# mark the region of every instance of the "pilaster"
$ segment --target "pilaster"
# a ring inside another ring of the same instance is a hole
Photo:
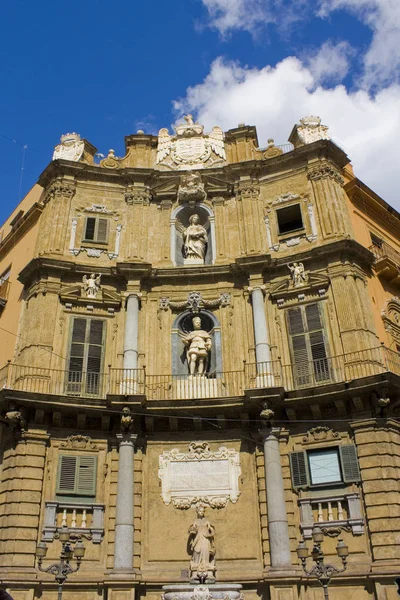
[[[35,565],[36,546],[40,535],[39,526],[46,451],[49,436],[44,430],[31,430],[20,433],[14,430],[4,442],[6,446],[3,456],[3,462],[0,497],[1,514],[0,521],[0,538],[2,550],[0,557],[0,566],[4,569],[13,567],[13,575],[20,571],[26,573],[33,572]]]
[[[76,191],[76,183],[74,179],[56,178],[45,191],[44,201],[45,207],[43,211],[40,226],[40,231],[38,236],[37,251],[39,255],[48,254],[63,254],[65,249],[66,241],[67,236],[71,236],[70,225],[68,221],[71,203]]]
[[[127,230],[125,255],[127,260],[142,260],[144,256],[147,237],[145,223],[147,223],[147,213],[151,198],[151,191],[147,186],[130,186],[126,188],[125,193]]]
[[[353,234],[350,217],[344,193],[342,188],[344,181],[336,167],[329,161],[324,160],[314,163],[310,163],[307,172],[308,179],[310,180],[316,203],[323,238],[342,237],[349,237]]]
[[[235,185],[235,190],[237,205],[237,214],[240,242],[240,251],[242,255],[252,255],[261,253],[265,245],[263,242],[265,236],[262,236],[263,218],[263,213],[259,198],[259,185],[258,181],[246,176],[241,178]]]

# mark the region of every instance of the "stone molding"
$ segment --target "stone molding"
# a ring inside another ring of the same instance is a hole
[[[231,301],[231,295],[228,293],[223,293],[217,299],[209,300],[203,298],[201,292],[194,291],[189,293],[186,301],[178,302],[169,300],[169,297],[163,297],[159,299],[159,310],[166,310],[170,309],[175,310],[186,309],[193,313],[198,313],[201,309],[208,308],[216,308],[220,306],[225,307],[229,305]]]
[[[63,197],[71,200],[76,192],[76,182],[68,180],[61,179],[57,179],[52,182],[46,190],[44,200],[44,204],[51,200],[55,198],[59,198]]]
[[[64,449],[76,449],[90,451],[99,451],[98,445],[94,444],[90,436],[84,436],[79,434],[75,435],[68,436],[66,440],[60,443],[60,448]]]
[[[141,187],[129,186],[125,191],[125,201],[128,205],[139,204],[145,205],[149,205],[152,198],[152,194],[151,190],[147,187]]]

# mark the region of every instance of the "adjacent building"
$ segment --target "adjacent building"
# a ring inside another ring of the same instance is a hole
[[[321,600],[324,593],[316,577],[306,577],[295,551],[301,538],[310,546],[314,527],[322,529],[325,560],[339,568],[335,547],[341,538],[349,548],[348,568],[331,579],[330,600],[394,600],[400,553],[400,299],[400,215],[354,175],[347,153],[330,140],[328,130],[317,117],[305,117],[293,128],[287,145],[260,148],[255,127],[241,125],[224,133],[217,125],[209,133],[189,115],[172,132],[162,128],[157,137],[140,131],[125,138],[126,154],[120,159],[112,149],[99,163],[96,147],[76,134],[63,135],[49,165],[0,231],[0,413],[1,417],[0,580],[17,600],[54,600],[57,596],[55,577],[38,570],[37,543],[47,543],[43,569],[60,560],[60,530],[83,542],[87,550],[79,571],[70,575],[63,587],[63,600],[160,600],[165,585],[203,581],[215,598],[215,585],[227,584],[225,596],[234,600],[240,583],[245,600]]]

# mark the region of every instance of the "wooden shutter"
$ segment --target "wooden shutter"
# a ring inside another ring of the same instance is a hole
[[[294,489],[308,487],[310,483],[309,473],[307,461],[307,456],[305,451],[301,451],[295,452],[289,454],[290,460],[290,464],[292,480],[293,487]]]
[[[90,320],[89,331],[87,357],[87,372],[86,391],[90,394],[98,394],[99,390],[101,373],[103,349],[103,336],[104,322],[100,320]]]
[[[310,383],[309,360],[308,350],[301,308],[297,308],[289,309],[287,313],[289,332],[291,339],[293,362],[293,373],[296,384],[303,386]]]
[[[76,493],[75,492],[76,470],[77,466],[77,456],[69,455],[62,455],[59,459],[59,463],[57,493],[67,495]]]
[[[94,217],[87,217],[86,219],[84,240],[88,240],[91,241],[95,241],[96,220],[96,218]]]
[[[351,482],[355,482],[360,480],[360,474],[357,456],[357,452],[355,444],[348,444],[346,445],[339,446],[339,451],[341,462],[342,471],[343,477],[343,481],[347,483]]]
[[[61,455],[59,460],[58,481],[56,493],[60,495],[89,496],[95,496],[96,490],[97,456]]]
[[[106,243],[108,238],[108,219],[100,218],[98,218],[97,228],[97,232],[96,241],[100,243]]]
[[[79,456],[79,463],[77,473],[76,494],[80,496],[95,496],[96,492],[96,478],[97,456]]]

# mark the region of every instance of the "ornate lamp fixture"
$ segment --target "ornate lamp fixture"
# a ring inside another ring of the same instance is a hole
[[[321,546],[324,538],[324,534],[320,527],[317,526],[313,528],[312,536],[314,544],[311,554],[312,559],[316,564],[308,571],[306,567],[306,562],[309,555],[309,551],[304,540],[300,541],[296,550],[298,557],[301,561],[304,572],[308,577],[315,576],[323,588],[324,592],[324,599],[329,600],[328,590],[328,586],[333,576],[346,570],[347,566],[347,559],[349,552],[348,547],[342,539],[339,539],[336,548],[337,555],[341,558],[343,567],[338,569],[335,566],[324,563],[324,555]]]
[[[59,538],[62,544],[62,547],[60,555],[60,562],[51,564],[48,568],[42,568],[42,562],[47,553],[47,546],[45,542],[39,542],[37,546],[36,553],[38,564],[38,568],[40,571],[54,575],[55,579],[58,584],[58,600],[62,600],[62,587],[67,578],[70,574],[78,571],[79,569],[86,550],[82,541],[80,540],[76,541],[74,547],[72,547],[68,528],[62,527],[59,533]],[[70,566],[70,562],[74,557],[76,561],[76,567]]]

